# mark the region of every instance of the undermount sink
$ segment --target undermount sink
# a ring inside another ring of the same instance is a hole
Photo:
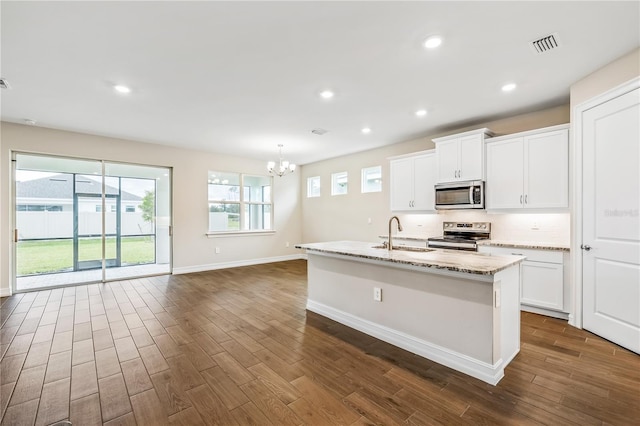
[[[393,246],[392,250],[395,251],[399,251],[420,252],[430,252],[436,250],[424,247],[402,246]],[[383,249],[387,250],[389,248],[385,245],[377,245],[372,247],[372,248],[379,249]]]

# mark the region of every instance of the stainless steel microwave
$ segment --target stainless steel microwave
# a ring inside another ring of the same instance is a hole
[[[484,209],[484,181],[466,181],[464,182],[459,182],[439,184],[435,185],[435,207],[437,210],[470,209]]]

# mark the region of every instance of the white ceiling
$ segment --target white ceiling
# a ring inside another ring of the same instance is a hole
[[[2,120],[20,123],[32,118],[41,126],[185,147],[266,160],[277,157],[277,144],[284,144],[284,157],[301,164],[399,142],[491,119],[568,103],[570,85],[640,45],[640,2],[587,1],[551,2],[211,2],[1,2],[1,75],[12,87],[2,91]],[[558,32],[561,48],[536,56],[528,42]],[[437,50],[426,50],[421,45],[429,34],[441,34],[445,41]],[[114,93],[113,84],[126,84],[134,90],[128,96]],[[499,90],[505,82],[516,82],[519,88],[507,95]],[[317,94],[327,87],[335,91],[334,99],[321,100]],[[418,119],[413,113],[422,107],[428,110],[428,116]],[[322,137],[310,133],[314,127],[330,131]],[[365,125],[373,130],[367,136],[360,132]]]

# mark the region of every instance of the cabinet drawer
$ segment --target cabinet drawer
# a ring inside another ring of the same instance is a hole
[[[541,250],[517,248],[486,246],[480,246],[480,252],[487,253],[494,255],[519,255],[526,256],[526,261],[539,262],[544,262],[562,264],[563,262],[563,252],[550,250]]]

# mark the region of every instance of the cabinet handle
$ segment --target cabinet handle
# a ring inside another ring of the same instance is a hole
[[[19,236],[18,229],[14,229],[14,241],[15,243],[19,242]]]
[[[521,195],[520,198],[520,204],[523,204],[523,195]]]
[[[528,195],[525,195],[524,201],[526,205],[528,202]]]

